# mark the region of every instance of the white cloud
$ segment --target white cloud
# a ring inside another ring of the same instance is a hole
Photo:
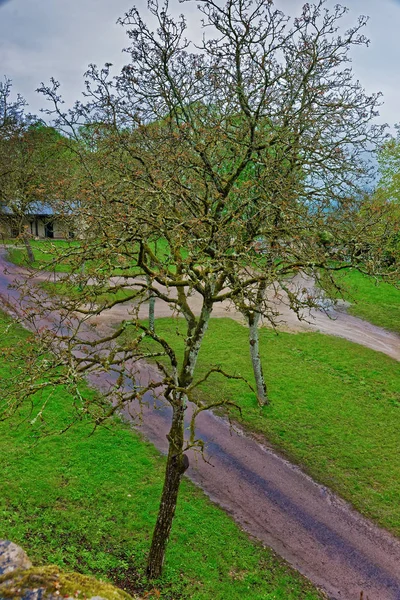
[[[125,35],[121,27],[116,25],[117,18],[130,7],[130,0],[68,0],[41,0],[34,2],[27,0],[13,0],[0,8],[0,75],[6,75],[13,80],[15,89],[27,98],[32,109],[37,110],[43,103],[34,91],[42,81],[48,81],[52,76],[61,81],[68,100],[74,99],[82,88],[83,74],[90,62],[101,64],[107,61],[123,63],[121,50],[125,43]]]
[[[358,12],[369,15],[370,19],[366,28],[366,34],[370,39],[369,49],[361,48],[354,52],[354,71],[368,92],[382,91],[384,104],[381,108],[382,121],[386,121],[391,125],[400,120],[400,72],[398,66],[398,60],[400,48],[400,3],[390,0],[352,0],[351,4],[352,8],[351,14]]]

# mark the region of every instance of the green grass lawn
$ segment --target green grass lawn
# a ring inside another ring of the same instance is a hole
[[[400,289],[397,289],[393,286],[383,282],[379,282],[370,277],[363,275],[355,270],[352,270],[335,275],[345,291],[344,298],[352,303],[348,310],[349,313],[368,321],[376,325],[386,328],[395,332],[400,333]]]
[[[341,339],[314,333],[291,334],[283,333],[276,335],[271,330],[260,329],[260,347],[271,403],[268,407],[258,408],[255,396],[243,382],[223,379],[220,375],[211,376],[198,393],[205,399],[226,397],[237,402],[243,409],[242,424],[253,431],[263,433],[269,442],[307,470],[315,478],[340,494],[359,510],[396,534],[400,534],[400,372],[399,363],[382,354]],[[200,376],[211,366],[220,366],[226,371],[253,381],[248,344],[248,333],[245,327],[229,319],[212,319],[201,348],[196,374]],[[177,328],[182,329],[184,322],[171,319],[157,319],[156,332],[169,340],[178,351],[183,347],[182,337],[177,335]]]
[[[30,241],[35,258],[35,262],[29,266],[38,269],[49,270],[57,272],[71,272],[74,263],[69,262],[67,258],[62,259],[63,256],[67,257],[70,252],[79,247],[79,242],[75,240],[55,240],[48,239],[44,240],[32,240]],[[27,251],[24,247],[23,240],[15,239],[8,244],[7,253],[7,258],[11,262],[20,266],[28,266]]]
[[[363,275],[357,271],[352,269],[345,272],[339,272],[335,276],[339,284],[343,286],[344,299],[351,303],[348,312],[374,324],[391,330],[400,334],[400,290],[393,286]],[[69,273],[74,270],[73,250],[79,247],[79,240],[31,240],[36,260],[32,267],[39,269]],[[26,250],[20,246],[24,243],[20,240],[12,240],[18,247],[8,249],[8,259],[15,264],[26,266],[27,262]],[[169,261],[166,240],[159,240],[156,247],[153,243],[153,247],[162,260]],[[135,269],[128,269],[129,265],[122,269],[116,266],[112,274],[116,275],[127,274],[134,276]],[[96,270],[96,261],[87,261],[87,268]],[[65,295],[62,285],[57,292]],[[72,252],[70,259],[66,257]],[[186,251],[182,249],[183,257]],[[53,262],[57,256],[57,262]]]
[[[53,295],[70,298],[74,300],[81,300],[82,303],[94,303],[98,305],[107,302],[123,301],[128,298],[132,298],[133,291],[125,288],[118,289],[110,292],[105,289],[102,293],[98,287],[87,285],[84,290],[83,290],[69,282],[67,283],[58,281],[60,282],[42,282],[39,286],[51,295]]]
[[[78,240],[57,240],[51,239],[31,240],[31,245],[36,261],[32,264],[28,264],[27,252],[23,245],[23,240],[13,240],[15,247],[11,245],[7,248],[7,257],[10,262],[20,266],[28,266],[35,269],[61,273],[72,273],[76,271],[77,267],[76,253],[79,253],[80,243]],[[101,260],[87,260],[85,263],[85,270],[92,271],[94,275],[96,271],[101,272],[103,265]],[[119,269],[116,267],[111,274],[116,275],[123,273],[126,274],[126,269]],[[99,249],[93,245],[92,250],[95,251]],[[128,274],[134,274],[134,271],[130,269]],[[109,270],[109,266],[105,267]]]
[[[99,428],[91,435],[93,427],[84,421],[63,435],[39,438],[36,430],[25,422],[17,425],[26,414],[22,413],[18,419],[0,423],[1,482],[0,507],[0,537],[21,544],[36,563],[54,563],[64,568],[107,578],[128,589],[142,591],[153,589],[143,575],[146,556],[159,502],[165,461],[151,445],[145,442],[124,423],[115,420],[109,429]],[[217,600],[314,600],[320,597],[314,589],[268,550],[249,540],[225,513],[216,507],[190,481],[184,480],[168,550],[163,578],[146,598]],[[6,350],[26,338],[28,334],[16,326],[4,329],[11,321],[0,315],[0,376],[6,379],[11,371],[6,359]],[[70,398],[65,390],[59,389],[52,394],[45,415],[52,427],[60,427],[69,420]],[[22,362],[18,367],[23,376]]]
[[[6,240],[7,246],[8,261],[20,266],[29,266],[35,269],[55,271],[61,273],[70,273],[76,271],[76,252],[79,248],[81,242],[77,240],[58,240],[52,239],[30,240],[35,259],[33,264],[28,264],[27,252],[21,239]],[[109,275],[120,275],[133,276],[138,273],[138,268],[132,262],[132,254],[137,253],[137,246],[130,249],[125,253],[126,248],[121,248],[120,258],[110,265],[110,251],[105,249],[105,254],[102,258],[100,249],[93,241],[89,250],[95,257],[100,256],[99,260],[94,258],[85,262],[85,269],[93,274],[105,271]],[[156,254],[165,268],[175,272],[176,264],[170,264],[170,251],[166,240],[162,239],[155,242],[149,242],[150,247]],[[187,251],[184,247],[180,251],[183,258],[187,255]],[[131,254],[131,261],[129,261],[129,250]]]

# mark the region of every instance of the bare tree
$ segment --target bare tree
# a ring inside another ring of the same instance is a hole
[[[377,250],[385,206],[374,207],[359,193],[370,173],[366,155],[383,136],[383,128],[371,125],[379,104],[379,95],[367,96],[348,67],[350,47],[368,42],[360,32],[367,21],[362,17],[354,27],[339,35],[337,29],[346,10],[338,6],[329,12],[323,0],[314,5],[307,4],[293,21],[265,0],[229,0],[224,7],[210,0],[200,0],[199,11],[204,20],[205,38],[198,50],[185,39],[186,19],[173,19],[165,6],[151,0],[148,8],[158,27],[154,33],[134,8],[120,21],[127,29],[131,44],[127,51],[131,60],[114,79],[107,64],[101,71],[92,65],[87,74],[86,101],[63,113],[57,82],[41,89],[53,103],[54,122],[78,145],[82,166],[76,189],[78,217],[92,233],[63,257],[73,271],[63,282],[72,289],[78,278],[83,288],[79,297],[46,299],[31,292],[29,315],[47,313],[47,329],[41,329],[42,350],[48,342],[53,350],[41,364],[40,375],[33,367],[30,385],[20,389],[18,402],[5,410],[13,409],[36,390],[65,381],[79,398],[79,379],[92,373],[108,372],[110,386],[104,393],[113,400],[94,417],[98,424],[124,406],[139,405],[148,390],[163,397],[172,409],[167,465],[161,501],[147,565],[148,577],[157,578],[161,571],[176,506],[181,478],[189,463],[185,454],[189,447],[203,447],[195,434],[195,418],[201,411],[231,403],[220,397],[209,404],[196,392],[204,378],[215,376],[240,377],[213,366],[201,381],[194,376],[198,355],[214,306],[227,300],[238,307],[249,320],[254,369],[260,369],[257,326],[261,317],[275,326],[280,316],[266,289],[273,287],[300,317],[303,310],[315,306],[315,300],[290,284],[291,275],[301,272],[315,277],[323,286],[335,286],[334,273],[352,266],[374,273],[382,268],[379,252],[357,251],[373,231]],[[186,321],[182,355],[140,317],[140,306],[151,297],[167,304]],[[90,328],[90,322],[109,308],[128,299],[135,303],[130,315],[112,332]],[[156,361],[159,375],[135,386],[136,366],[141,359]],[[186,440],[184,420],[189,400],[192,404],[190,435]],[[265,403],[266,391],[261,372],[257,373],[257,395]],[[200,311],[193,310],[192,297],[200,298]],[[129,293],[121,301],[116,293],[123,288]],[[57,323],[57,332],[48,330],[53,318]],[[322,233],[334,242],[321,244]],[[54,315],[63,315],[63,330]],[[83,405],[81,411],[91,411],[94,405]],[[258,239],[263,251],[254,250]]]

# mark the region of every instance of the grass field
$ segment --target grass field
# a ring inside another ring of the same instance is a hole
[[[263,328],[260,332],[260,348],[271,402],[270,406],[259,409],[254,395],[244,383],[225,379],[218,375],[212,376],[199,390],[203,398],[228,398],[236,401],[243,409],[242,424],[253,431],[263,433],[269,442],[297,463],[303,465],[311,475],[337,492],[362,512],[395,533],[400,535],[400,390],[399,363],[386,356],[342,339],[314,333],[294,334],[282,333],[278,335]],[[196,373],[200,377],[211,366],[220,366],[226,371],[252,380],[252,376],[246,328],[230,319],[212,319],[201,348]],[[178,351],[184,346],[176,328],[183,328],[183,322],[172,319],[159,319],[156,323],[156,333],[169,340]]]
[[[347,312],[374,324],[391,330],[400,334],[400,290],[389,284],[375,280],[362,274],[355,270],[350,270],[345,273],[337,274],[337,279],[344,288],[345,291],[344,298],[352,303]]]
[[[90,435],[93,427],[84,421],[63,435],[39,439],[33,428],[24,423],[17,425],[26,414],[22,413],[17,420],[0,423],[0,451],[1,455],[0,484],[0,537],[21,544],[36,563],[48,562],[70,569],[107,578],[132,591],[147,592],[146,598],[217,600],[314,600],[320,597],[315,590],[269,551],[252,542],[236,526],[231,519],[207,500],[202,492],[184,479],[168,551],[163,579],[153,587],[149,585],[143,574],[146,555],[159,501],[165,461],[150,444],[145,442],[126,425],[116,420],[109,429],[102,428]],[[6,349],[26,339],[27,333],[15,326],[3,331],[9,320],[0,314],[1,341],[0,376],[7,379],[11,367],[5,360]],[[69,420],[69,398],[65,390],[58,389],[51,397],[45,416],[52,428],[58,428]],[[23,373],[23,362],[18,366]]]
[[[243,409],[243,425],[254,431],[264,434],[271,443],[296,462],[304,466],[310,474],[336,491],[362,512],[398,535],[400,534],[400,462],[397,457],[400,444],[400,391],[399,364],[384,355],[340,339],[311,333],[292,335],[283,333],[278,336],[267,330],[261,330],[261,350],[272,405],[260,410],[252,393],[241,383],[213,378],[203,385],[200,393],[209,398],[224,396],[239,403]],[[251,380],[252,375],[248,351],[247,331],[242,326],[227,319],[213,319],[201,350],[197,372],[200,376],[211,365],[219,365],[233,374],[240,374]],[[373,281],[353,270],[342,276],[349,298],[359,302],[351,307],[350,312],[377,324],[399,332],[400,291],[386,284],[375,285]],[[177,322],[171,319],[157,320],[157,330],[179,348],[183,339],[176,335]]]
[[[73,285],[69,282],[68,284],[58,281],[60,282],[41,282],[40,287],[45,290],[48,294],[53,295],[70,298],[74,300],[79,300],[83,303],[93,303],[100,305],[105,302],[123,301],[127,298],[132,298],[132,290],[122,288],[112,292],[105,290],[101,292],[98,287],[87,285],[83,291],[77,286]]]
[[[76,271],[76,260],[75,256],[80,244],[80,240],[58,240],[52,239],[30,240],[35,259],[33,264],[28,264],[27,252],[23,245],[23,241],[18,239],[4,241],[7,247],[8,261],[20,266],[29,266],[35,269],[48,270],[63,273],[70,273]],[[106,250],[105,257],[101,259],[94,258],[85,262],[85,268],[88,272],[92,270],[93,274],[103,272],[105,266],[107,274],[133,276],[138,272],[137,267],[127,260],[125,252],[123,247],[119,259],[110,265],[110,252]],[[176,268],[175,264],[169,264],[169,250],[166,240],[162,239],[155,242],[149,242],[150,246],[164,264],[164,267],[174,272]],[[94,242],[89,250],[95,257],[99,256],[99,248]],[[186,256],[187,252],[185,248],[180,248],[182,257]],[[134,254],[139,248],[135,247],[127,249]]]
[[[31,240],[31,244],[35,259],[34,264],[29,264],[27,258],[27,253],[21,240],[14,240],[7,247],[8,260],[13,263],[20,266],[27,266],[36,269],[60,273],[70,273],[76,271],[76,262],[75,253],[79,250],[80,242],[77,240],[62,240],[47,239],[43,240]],[[87,260],[85,263],[85,270],[101,271],[102,263],[97,260]],[[113,272],[114,276],[122,272],[122,270],[116,267]],[[95,245],[91,250],[96,251]]]
[[[72,267],[68,260],[59,260],[63,255],[67,256],[69,252],[78,246],[79,242],[72,240],[32,240],[30,241],[35,258],[35,262],[29,266],[38,269],[50,270],[57,272],[70,272]],[[8,259],[15,264],[22,266],[28,266],[27,252],[23,245],[23,240],[14,239],[7,242],[7,249]]]

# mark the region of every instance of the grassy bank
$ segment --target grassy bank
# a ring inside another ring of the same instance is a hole
[[[122,422],[114,421],[110,429],[100,428],[91,436],[92,426],[84,421],[63,435],[39,439],[26,422],[16,426],[26,414],[21,414],[17,421],[0,423],[0,450],[2,467],[0,471],[0,538],[10,539],[22,545],[36,563],[55,563],[61,567],[107,578],[128,589],[142,592],[152,590],[142,573],[159,502],[165,460],[151,447]],[[202,600],[315,600],[320,597],[315,590],[269,551],[250,541],[223,512],[210,503],[200,491],[184,479],[176,519],[173,526],[163,578],[145,598],[188,598]],[[27,337],[27,333],[15,326],[3,331],[9,320],[0,316],[1,340],[0,376],[6,379],[15,368],[6,363],[5,351]],[[69,420],[69,399],[66,391],[54,390],[45,413],[46,420],[57,428]]]
[[[18,239],[9,241],[7,245],[7,257],[10,262],[20,266],[29,266],[36,269],[48,270],[58,272],[71,272],[72,266],[67,257],[74,249],[78,247],[79,242],[72,240],[31,240],[30,243],[35,257],[35,261],[32,265],[28,263],[27,252],[23,245],[23,241]],[[63,256],[66,258],[63,260]]]
[[[391,330],[400,334],[400,290],[391,285],[363,275],[354,269],[336,273],[335,277],[339,285],[343,286],[343,298],[351,303],[348,312],[374,324]],[[79,240],[32,240],[31,244],[36,258],[33,268],[69,273],[75,268],[73,256],[73,250],[79,246]],[[8,259],[16,265],[27,266],[27,254],[21,240],[13,240],[17,247],[8,247]],[[168,262],[168,250],[165,240],[158,240],[157,245],[152,244],[154,250],[162,260]],[[127,274],[128,265],[122,270],[116,265],[113,275]],[[96,268],[96,261],[87,261],[87,269]],[[64,290],[56,285],[53,289],[58,293],[63,294]],[[128,274],[135,275],[134,269],[130,269]],[[72,252],[70,260],[66,257]],[[185,248],[181,253],[185,256]]]
[[[27,252],[21,239],[15,239],[6,241],[8,260],[13,263],[20,266],[28,266],[35,269],[61,273],[77,272],[76,255],[82,242],[76,239],[70,240],[60,240],[50,239],[30,240],[35,259],[33,264],[28,264]],[[105,256],[101,255],[101,248],[92,239],[90,247],[86,252],[90,257],[85,263],[85,271],[90,272],[94,275],[105,271],[109,275],[120,275],[133,276],[139,272],[136,263],[132,258],[138,251],[138,245],[130,246],[129,242],[125,247],[121,246],[119,256],[110,265],[110,255],[109,250],[105,249]],[[166,240],[161,239],[156,242],[149,241],[149,245],[156,254],[165,267],[175,272],[176,267],[174,260],[170,265],[170,250]],[[180,248],[182,257],[186,257],[187,253],[185,248]]]
[[[85,286],[84,291],[76,285],[74,285],[70,282],[67,283],[59,281],[60,282],[42,282],[39,286],[43,289],[51,296],[67,297],[74,300],[78,300],[84,303],[94,303],[98,305],[111,302],[119,301],[123,301],[128,298],[132,298],[132,290],[124,288],[111,292],[104,288],[104,291],[99,290],[98,286],[95,287],[90,285]]]
[[[398,457],[400,442],[400,394],[399,363],[382,354],[341,339],[314,333],[275,335],[271,330],[261,329],[260,334],[261,354],[271,402],[270,406],[259,409],[254,395],[243,382],[223,379],[220,375],[213,376],[202,385],[198,392],[205,399],[226,397],[238,403],[243,409],[242,424],[253,431],[262,433],[275,446],[296,462],[302,465],[318,480],[327,485],[349,501],[359,510],[396,534],[400,534],[400,464]],[[219,365],[226,371],[253,380],[249,355],[247,329],[229,319],[213,319],[202,345],[196,373],[200,377],[211,366]],[[182,339],[176,332],[183,327],[183,322],[172,319],[158,319],[156,325],[157,333],[171,342],[178,351],[183,348]]]
[[[351,303],[348,312],[374,324],[391,330],[400,334],[400,290],[386,283],[375,280],[360,273],[354,270],[350,270],[345,273],[337,274],[337,278],[344,289],[344,298]]]

